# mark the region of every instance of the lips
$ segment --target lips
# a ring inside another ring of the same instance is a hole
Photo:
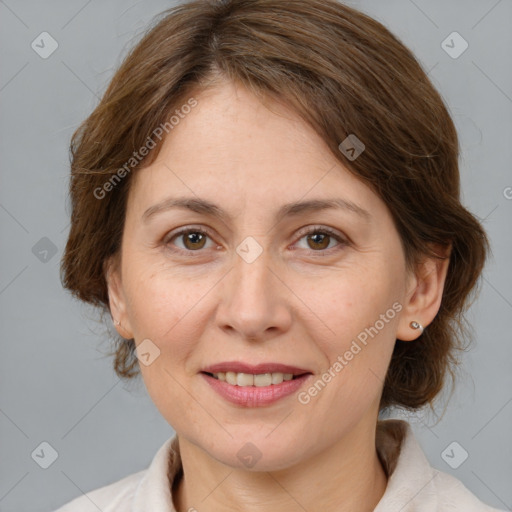
[[[255,365],[234,361],[215,364],[204,368],[200,374],[211,389],[224,399],[233,404],[243,407],[261,407],[268,406],[297,392],[313,375],[311,371],[300,367],[277,363],[262,363]]]
[[[247,408],[263,407],[270,406],[274,403],[293,395],[299,391],[301,387],[306,386],[308,381],[314,376],[310,373],[306,373],[294,376],[291,380],[284,380],[279,383],[259,382],[254,382],[253,386],[245,380],[245,378],[253,375],[249,374],[226,372],[225,374],[227,378],[229,374],[241,376],[244,380],[240,384],[231,384],[228,379],[224,380],[215,377],[211,374],[203,371],[200,375],[211,390],[226,401],[237,406]],[[272,377],[278,375],[283,376],[283,373],[273,373],[269,374],[256,374],[255,380],[260,376],[265,376],[272,375]],[[223,373],[218,371],[217,376]]]
[[[234,362],[224,362],[212,365],[204,368],[202,373],[208,373],[213,374],[225,372],[229,372],[249,374],[255,375],[271,373],[276,373],[291,374],[295,376],[312,373],[311,371],[306,369],[289,365],[277,363],[261,363],[257,365],[253,365],[245,363],[232,361]]]

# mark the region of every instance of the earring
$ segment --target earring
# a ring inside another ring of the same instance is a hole
[[[422,334],[424,330],[424,328],[419,322],[415,321],[411,321],[410,323],[410,327],[413,329],[418,329],[420,330],[420,334]]]
[[[115,319],[114,322],[115,325],[117,326],[121,325],[120,324],[119,320]]]

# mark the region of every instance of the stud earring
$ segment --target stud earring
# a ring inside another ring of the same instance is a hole
[[[115,325],[117,326],[121,325],[120,324],[119,320],[115,319],[114,322]]]
[[[410,327],[413,329],[419,329],[421,334],[423,333],[424,329],[424,328],[419,322],[415,321],[411,321],[410,323]]]

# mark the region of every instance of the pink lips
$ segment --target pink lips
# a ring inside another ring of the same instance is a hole
[[[261,407],[269,405],[279,400],[296,392],[313,374],[307,370],[292,366],[275,363],[264,363],[256,365],[251,365],[238,362],[224,362],[207,367],[201,373],[202,376],[215,392],[231,403],[244,407]],[[266,373],[276,373],[293,374],[295,377],[291,380],[280,383],[262,387],[250,386],[243,386],[231,385],[225,381],[221,381],[207,373],[229,372],[228,371],[239,373],[261,374]]]
[[[269,373],[280,373],[297,375],[301,375],[305,373],[311,373],[309,370],[287,365],[275,363],[263,363],[256,365],[252,365],[239,362],[223,362],[204,368],[203,372],[214,373],[225,372],[230,371],[238,373],[260,374]]]

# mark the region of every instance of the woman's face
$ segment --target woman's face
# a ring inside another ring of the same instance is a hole
[[[407,340],[408,322],[402,307],[412,294],[416,278],[407,276],[402,246],[390,214],[382,200],[347,171],[310,127],[289,111],[275,103],[271,112],[244,88],[229,83],[194,96],[198,104],[171,130],[155,163],[135,174],[128,201],[122,246],[120,272],[108,281],[113,316],[121,321],[120,333],[135,339],[143,378],[149,393],[161,413],[179,435],[220,461],[234,467],[251,467],[244,455],[260,458],[254,469],[274,470],[290,466],[328,448],[357,431],[374,429],[383,382],[397,336]],[[234,369],[228,378],[251,387],[224,382],[203,372]],[[189,201],[190,207],[170,205],[177,199]],[[337,202],[338,206],[319,208],[325,202]]]

